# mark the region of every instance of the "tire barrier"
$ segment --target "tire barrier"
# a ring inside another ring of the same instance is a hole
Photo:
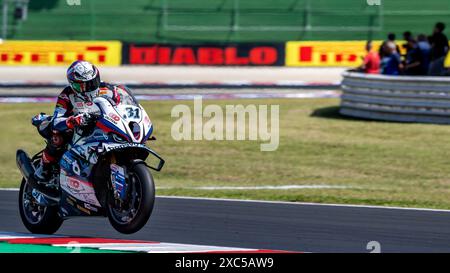
[[[450,77],[398,76],[372,75],[348,71],[343,73],[343,79],[341,86],[343,93],[341,97],[340,112],[343,115],[359,118],[400,122],[416,122],[427,123],[450,124]]]

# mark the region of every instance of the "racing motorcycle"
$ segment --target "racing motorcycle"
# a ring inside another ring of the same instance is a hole
[[[121,233],[129,234],[139,231],[147,222],[153,209],[155,197],[154,181],[149,168],[160,172],[165,162],[155,151],[145,145],[147,140],[156,140],[151,135],[154,128],[146,112],[130,92],[121,92],[119,104],[109,97],[98,97],[82,106],[88,124],[74,131],[73,137],[59,163],[51,172],[51,179],[43,183],[34,179],[34,172],[41,160],[42,150],[30,159],[25,151],[18,150],[16,156],[17,165],[23,177],[19,194],[19,206],[21,218],[26,228],[33,233],[54,234],[66,219],[78,216],[103,216],[108,218],[112,226]],[[32,119],[33,125],[37,127],[40,134],[47,139],[52,116],[42,113]]]

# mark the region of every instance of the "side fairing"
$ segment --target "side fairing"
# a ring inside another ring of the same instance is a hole
[[[71,210],[75,209],[86,214],[91,214],[88,212],[97,210],[101,206],[96,196],[93,183],[89,179],[92,168],[97,160],[96,152],[92,148],[97,146],[100,143],[92,143],[85,145],[74,146],[64,154],[60,162],[61,169],[60,174],[60,186],[64,194],[71,197],[72,201],[68,200],[62,200],[65,205],[70,207]],[[69,210],[67,207],[65,211]]]

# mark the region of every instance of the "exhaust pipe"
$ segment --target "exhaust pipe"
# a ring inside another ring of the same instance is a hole
[[[32,176],[33,175],[34,175],[35,170],[32,164],[31,165],[31,161],[26,152],[20,149],[16,151],[16,162],[19,169],[23,177],[28,181],[29,181]]]
[[[25,151],[19,149],[16,153],[16,162],[19,169],[22,175],[30,186],[43,194],[48,198],[54,201],[59,201],[59,194],[53,190],[50,189],[38,183],[34,177],[35,169],[32,164],[30,159]]]

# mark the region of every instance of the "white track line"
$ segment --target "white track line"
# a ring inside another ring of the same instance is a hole
[[[266,185],[264,186],[209,186],[187,187],[157,187],[157,189],[182,189],[203,190],[278,190],[301,189],[342,189],[355,188],[350,186],[326,185]]]
[[[258,251],[259,249],[228,247],[217,246],[201,245],[187,244],[169,243],[162,242],[158,243],[92,243],[85,243],[57,244],[53,244],[53,246],[60,247],[81,247],[94,248],[106,250],[112,250],[133,251],[155,253],[172,253],[195,252],[200,252],[223,251]]]
[[[188,199],[195,200],[218,201],[236,202],[251,203],[257,203],[280,204],[294,205],[317,206],[344,207],[355,208],[383,209],[401,210],[422,211],[439,212],[443,212],[450,213],[450,210],[444,209],[419,208],[413,207],[405,207],[385,206],[363,205],[342,204],[324,203],[300,202],[278,201],[255,200],[243,199],[238,199],[216,198],[197,197],[181,196],[171,196],[157,195],[158,198],[175,199]],[[0,189],[0,191],[18,191],[19,189],[8,188],[10,189]]]
[[[421,211],[443,212],[450,213],[450,210],[442,209],[421,208],[409,207],[382,206],[366,205],[339,204],[327,203],[322,203],[300,202],[278,201],[255,200],[243,199],[238,199],[216,198],[195,197],[183,196],[170,196],[158,195],[157,198],[176,199],[188,199],[195,200],[218,201],[234,202],[253,203],[259,203],[278,204],[295,205],[318,206],[342,207],[357,208],[382,209],[404,210]]]
[[[150,85],[167,86],[169,87],[173,85],[180,86],[200,86],[204,85],[221,87],[224,86],[249,86],[247,87],[256,86],[261,86],[261,85],[269,87],[274,86],[296,86],[298,87],[324,85],[322,86],[333,86],[340,85],[341,81],[315,81],[293,80],[282,80],[260,81],[236,80],[220,80],[216,81],[188,80],[168,80],[164,81],[157,81],[153,82],[145,81],[122,81],[118,84],[128,85],[132,84],[139,85]],[[20,85],[24,86],[47,85],[57,87],[63,85],[63,86],[68,84],[63,81],[44,81],[22,80],[0,80],[0,85]]]

